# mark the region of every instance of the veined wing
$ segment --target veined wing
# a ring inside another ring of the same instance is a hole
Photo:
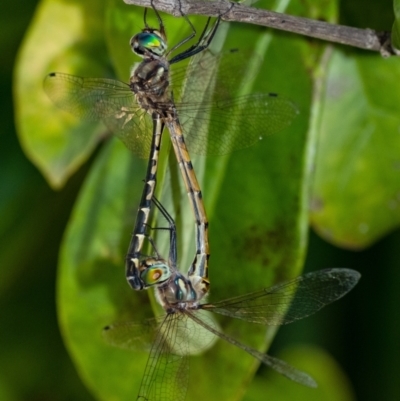
[[[265,94],[256,94],[240,96],[235,98],[215,101],[196,110],[191,116],[187,111],[181,113],[186,142],[190,151],[196,154],[220,155],[229,153],[233,151],[250,147],[267,136],[280,131],[289,126],[298,113],[293,103],[279,95],[271,93]],[[190,125],[190,129],[185,128]]]
[[[318,311],[325,306],[341,298],[355,286],[361,276],[358,272],[348,269],[333,268],[312,272],[275,286],[259,291],[219,302],[201,305],[203,309],[224,315],[260,324],[271,325],[283,325],[308,316]]]
[[[176,106],[185,134],[186,141],[191,152],[201,154],[224,154],[251,146],[264,137],[277,132],[289,126],[294,119],[299,113],[297,106],[291,101],[283,96],[273,93],[242,94],[241,89],[242,84],[246,86],[246,81],[242,82],[244,78],[248,76],[247,70],[249,66],[249,55],[236,50],[215,57],[211,52],[205,51],[194,57],[187,70],[187,78],[183,80],[181,71],[171,74],[171,79],[173,83],[183,84],[181,89],[174,88],[174,94],[179,101]],[[254,65],[260,64],[260,60],[255,57]]]
[[[156,401],[184,401],[186,396],[189,373],[189,364],[187,348],[187,339],[183,336],[177,336],[177,333],[185,332],[186,322],[186,317],[178,313],[173,314],[167,314],[158,331],[151,349],[142,380],[137,400]],[[175,352],[171,352],[171,346],[173,346]]]
[[[118,323],[107,326],[103,329],[103,338],[108,344],[119,348],[136,351],[150,350],[151,344],[154,339],[160,324],[164,319],[164,315],[162,318],[152,318],[142,321],[141,323],[129,322]]]
[[[191,320],[183,313],[177,312],[158,318],[147,319],[141,324],[131,322],[112,325],[106,327],[103,332],[104,339],[111,345],[126,349],[138,351],[149,350],[150,352],[137,399],[149,401],[181,401],[185,400],[188,383],[189,367],[189,361],[188,356],[202,352],[214,344],[216,337],[211,333]],[[217,328],[216,323],[203,311],[199,311],[200,316],[212,327]]]
[[[113,79],[93,78],[85,78],[62,73],[51,73],[45,78],[44,89],[46,93],[56,106],[73,114],[83,119],[95,121],[103,121],[108,128],[121,139],[129,149],[140,157],[148,158],[151,141],[152,126],[149,116],[139,107],[133,94],[127,84]]]
[[[249,346],[245,345],[231,337],[226,335],[218,330],[214,327],[209,325],[207,321],[205,321],[196,314],[190,313],[189,311],[188,316],[200,326],[201,326],[218,337],[243,350],[267,366],[275,370],[289,379],[309,387],[317,387],[317,385],[313,378],[307,374],[295,368],[283,361],[260,352]]]
[[[130,322],[107,326],[103,331],[103,336],[108,344],[121,348],[138,351],[150,351],[143,376],[137,400],[156,401],[184,401],[186,394],[188,383],[189,363],[187,353],[187,340],[184,335],[177,334],[185,331],[186,316],[178,314],[168,314],[159,318],[146,319],[142,324]],[[171,350],[173,345],[175,351]]]

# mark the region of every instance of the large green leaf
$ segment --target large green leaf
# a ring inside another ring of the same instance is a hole
[[[252,49],[263,55],[264,61],[254,84],[256,92],[275,91],[290,97],[298,104],[301,114],[290,128],[279,134],[267,138],[254,148],[223,157],[194,160],[194,167],[200,178],[210,221],[210,235],[212,255],[210,262],[211,298],[215,300],[245,293],[297,275],[301,272],[306,245],[308,215],[307,210],[307,173],[306,156],[309,147],[306,134],[311,90],[311,84],[304,58],[308,50],[301,40],[262,33],[252,27],[233,24],[229,29],[226,48],[253,45]],[[142,185],[136,164],[120,143],[107,146],[95,164],[80,197],[69,226],[62,249],[58,295],[62,329],[69,348],[84,380],[100,400],[131,400],[136,396],[148,354],[144,352],[129,352],[109,347],[101,339],[102,326],[119,321],[138,321],[152,315],[148,293],[132,293],[124,279],[123,263],[136,203],[140,196]],[[187,399],[234,400],[246,391],[246,386],[257,365],[254,359],[220,340],[214,347],[203,355],[191,358],[190,381]],[[181,270],[186,271],[192,254],[193,244],[193,218],[182,190],[177,167],[173,157],[167,160],[165,152],[161,164],[169,171],[163,187],[159,184],[162,201],[177,220]],[[257,348],[266,349],[265,329],[255,327],[251,329],[241,323],[220,319],[224,331]],[[120,39],[119,31],[126,30],[127,24],[117,10],[111,10],[108,25],[114,36]],[[181,25],[173,26],[172,19],[165,17],[165,25],[170,27],[172,38]],[[114,60],[118,65],[123,51],[114,48]],[[157,248],[167,249],[167,241],[157,243]],[[268,343],[272,337],[272,330],[268,336]],[[225,373],[229,366],[229,378]],[[128,22],[132,17],[126,16]]]
[[[326,68],[321,91],[315,103],[316,128],[319,136],[313,194],[311,219],[314,227],[325,239],[343,247],[358,249],[369,245],[399,225],[400,221],[400,140],[399,134],[400,118],[400,88],[392,83],[400,80],[400,65],[396,59],[382,59],[374,55],[367,54],[349,55],[340,50],[333,50]]]
[[[123,271],[124,255],[129,237],[129,233],[136,211],[134,206],[139,201],[141,182],[131,178],[145,173],[142,168],[121,143],[115,139],[105,147],[99,156],[83,189],[70,222],[61,253],[58,289],[59,318],[64,337],[83,379],[99,399],[111,400],[118,399],[118,392],[127,392],[138,385],[134,366],[140,360],[145,361],[146,354],[133,357],[125,352],[110,348],[102,341],[101,334],[102,328],[113,321],[115,315],[128,311],[134,311],[138,318],[151,313],[150,309],[145,307],[146,294],[136,294],[135,298],[125,281]],[[132,365],[124,382],[109,372],[118,371],[120,363]]]
[[[67,72],[79,75],[105,76],[109,74],[109,69],[103,35],[103,2],[88,0],[77,2],[57,0],[43,0],[39,6],[21,48],[15,72],[15,99],[16,119],[20,141],[27,155],[37,166],[53,187],[61,187],[68,177],[85,161],[104,134],[104,127],[97,124],[79,121],[76,117],[60,112],[46,96],[43,90],[43,80],[48,73],[55,71]]]
[[[228,160],[207,159],[207,167],[204,176],[204,199],[215,200],[215,208],[211,207],[210,231],[211,257],[210,261],[211,299],[218,300],[252,291],[300,274],[306,246],[307,226],[307,170],[305,155],[307,151],[307,120],[310,91],[310,84],[302,56],[303,47],[294,40],[273,37],[267,45],[265,60],[274,60],[274,63],[265,62],[260,76],[255,85],[258,91],[272,89],[291,96],[300,105],[301,115],[291,128],[275,136],[267,138],[257,147],[231,155]],[[252,358],[228,344],[220,342],[205,357],[207,362],[202,366],[213,366],[213,373],[203,379],[201,389],[207,389],[207,396],[217,400],[237,400],[244,392],[257,364]],[[223,323],[224,331],[252,346],[264,349],[271,340],[275,330],[269,330],[266,338],[264,329],[225,319]],[[192,388],[193,396],[188,399],[200,399],[200,389]],[[290,67],[284,64],[289,58],[294,62]],[[223,174],[219,187],[214,181],[219,181],[222,168]],[[217,195],[209,191],[217,185]],[[226,366],[229,366],[229,378],[226,377]],[[286,81],[286,76],[291,76],[291,82]],[[296,72],[290,69],[296,65]],[[215,387],[215,381],[221,385]],[[247,39],[248,35],[240,34]]]

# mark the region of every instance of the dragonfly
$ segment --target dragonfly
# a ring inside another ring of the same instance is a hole
[[[108,343],[118,347],[135,350],[143,350],[149,340],[153,340],[137,398],[137,400],[158,401],[185,401],[189,378],[189,355],[201,352],[214,340],[219,338],[243,350],[265,365],[292,380],[309,387],[318,386],[313,378],[283,361],[261,352],[223,333],[209,315],[209,312],[242,320],[249,323],[273,326],[284,325],[309,316],[342,297],[356,285],[361,276],[357,271],[344,268],[332,268],[308,273],[288,281],[251,293],[215,302],[204,302],[204,293],[196,291],[196,283],[191,276],[179,272],[177,266],[177,235],[174,221],[157,199],[152,199],[169,223],[170,237],[170,247],[168,260],[163,259],[157,252],[155,258],[148,258],[146,262],[147,269],[142,271],[142,279],[148,287],[153,287],[156,299],[165,312],[162,316],[149,319],[142,323],[131,322],[114,324],[104,328],[103,335]]]
[[[221,55],[214,55],[207,50],[219,26],[220,17],[209,30],[209,19],[197,42],[181,53],[171,57],[171,53],[195,36],[196,31],[189,19],[184,16],[192,28],[192,34],[167,51],[167,44],[165,28],[157,10],[153,7],[159,23],[159,29],[152,28],[147,24],[145,8],[144,20],[145,28],[130,40],[131,49],[144,60],[132,71],[129,83],[103,78],[84,78],[61,73],[49,73],[44,82],[44,90],[56,106],[88,120],[101,120],[134,153],[149,160],[145,181],[145,185],[126,258],[126,278],[131,287],[137,291],[147,288],[141,277],[140,255],[145,238],[144,234],[149,220],[151,202],[156,186],[156,178],[162,133],[167,126],[189,199],[194,218],[196,231],[195,254],[189,274],[202,279],[199,284],[205,294],[209,290],[208,263],[210,255],[208,235],[208,222],[201,189],[194,171],[188,149],[197,154],[223,154],[252,145],[262,137],[279,131],[287,127],[298,114],[298,109],[291,101],[274,93],[251,94],[236,96],[238,85],[245,73],[247,55],[240,56],[240,52],[233,50]],[[187,68],[171,71],[169,67],[188,58],[192,59]]]

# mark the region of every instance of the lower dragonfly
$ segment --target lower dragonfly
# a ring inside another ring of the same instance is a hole
[[[140,279],[139,257],[142,249],[145,229],[150,211],[151,200],[155,190],[158,158],[163,130],[167,126],[190,201],[196,227],[195,254],[189,274],[203,279],[196,284],[205,294],[208,290],[208,261],[209,257],[208,222],[201,192],[185,142],[194,153],[221,154],[249,146],[265,136],[281,130],[288,126],[298,113],[297,107],[288,99],[273,93],[266,93],[236,96],[240,83],[246,75],[246,65],[250,58],[247,54],[240,56],[240,52],[233,51],[217,56],[206,50],[215,35],[220,19],[208,30],[208,21],[197,43],[174,57],[168,58],[171,53],[194,36],[196,31],[185,15],[194,32],[167,52],[166,32],[161,19],[154,8],[159,24],[159,29],[150,28],[144,18],[145,28],[131,39],[132,50],[144,60],[132,71],[129,84],[112,79],[84,78],[61,73],[52,73],[47,76],[44,83],[45,91],[56,106],[89,120],[102,120],[110,130],[118,136],[131,151],[138,155],[149,158],[145,188],[126,258],[126,278],[133,289],[138,290],[146,288],[146,283]],[[170,71],[170,65],[191,57],[191,62],[186,69]]]
[[[260,352],[223,333],[207,312],[211,312],[257,324],[275,326],[284,325],[306,317],[318,311],[325,306],[341,298],[355,286],[361,277],[357,271],[343,268],[330,268],[306,274],[266,289],[216,302],[208,303],[204,302],[203,293],[196,292],[196,277],[183,275],[177,268],[177,236],[174,220],[156,198],[152,199],[169,223],[170,237],[170,247],[168,261],[161,257],[154,246],[156,257],[144,259],[142,263],[141,279],[150,287],[154,288],[156,299],[165,311],[165,315],[147,320],[142,324],[132,322],[115,324],[105,327],[103,334],[109,344],[127,349],[142,350],[149,336],[153,339],[138,395],[136,400],[157,401],[181,401],[185,400],[189,379],[189,355],[201,352],[216,338],[220,338],[248,353],[265,365],[294,381],[310,387],[317,387],[316,382],[309,375],[294,368],[283,361]],[[196,349],[195,344],[203,344],[201,349]]]

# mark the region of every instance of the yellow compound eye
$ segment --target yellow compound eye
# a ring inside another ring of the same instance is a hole
[[[150,275],[150,279],[155,282],[156,281],[162,276],[162,273],[160,269],[155,269]]]
[[[158,263],[149,267],[141,273],[141,277],[146,287],[147,287],[163,283],[171,276],[171,272],[169,268],[166,264],[162,263]]]

